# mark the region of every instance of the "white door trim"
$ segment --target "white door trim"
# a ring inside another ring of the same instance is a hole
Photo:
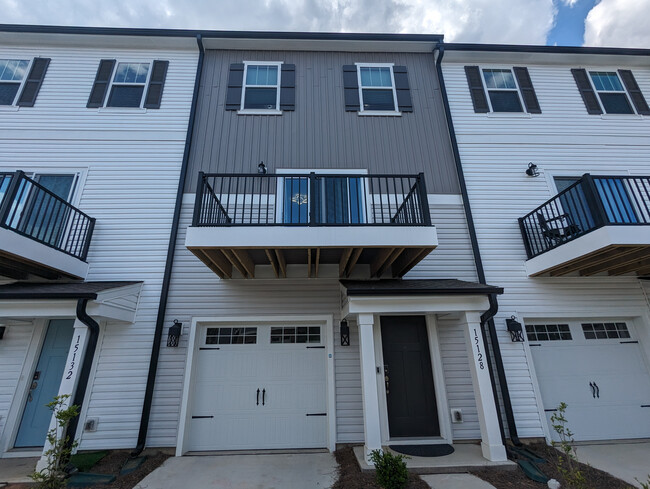
[[[185,367],[185,372],[182,391],[181,411],[180,413],[175,456],[181,456],[188,452],[188,438],[190,418],[188,414],[192,409],[190,395],[192,382],[194,377],[196,365],[194,357],[198,350],[200,336],[197,332],[201,323],[209,323],[213,324],[222,323],[260,323],[266,325],[273,323],[294,323],[303,321],[318,322],[322,323],[326,330],[325,345],[326,343],[327,370],[326,374],[327,396],[328,437],[327,448],[331,451],[335,451],[336,441],[336,424],[334,372],[333,351],[333,315],[287,315],[283,316],[270,316],[196,317],[192,318]]]

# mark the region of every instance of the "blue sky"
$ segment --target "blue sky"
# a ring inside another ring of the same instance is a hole
[[[580,46],[584,43],[585,19],[590,10],[595,6],[596,0],[579,0],[572,6],[561,2],[557,5],[558,11],[554,26],[549,33],[547,40],[547,45],[574,46]]]

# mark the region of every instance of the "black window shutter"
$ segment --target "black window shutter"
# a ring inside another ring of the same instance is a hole
[[[479,68],[478,66],[464,66],[473,105],[475,113],[485,113],[489,112],[489,107],[483,85]]]
[[[88,108],[97,108],[103,106],[108,88],[116,61],[105,59],[100,61],[96,76],[89,98],[87,105]]]
[[[535,114],[540,114],[542,113],[527,67],[512,67],[517,80],[522,97],[528,113]]]
[[[638,114],[643,115],[650,115],[650,109],[633,75],[631,70],[617,70],[630,96]]]
[[[152,68],[152,72],[150,78],[144,105],[144,108],[151,109],[159,109],[161,104],[162,95],[169,63],[168,61],[154,60]]]
[[[585,69],[571,69],[571,71],[586,107],[588,114],[602,114],[603,112],[597,97],[592,87]]]
[[[244,67],[244,63],[232,63],[230,67],[227,90],[225,108],[227,110],[239,110],[241,107],[241,100],[243,81]]]
[[[360,105],[358,87],[357,69],[356,65],[343,65],[343,82],[344,88],[345,110],[348,111],[360,111]]]
[[[280,110],[287,111],[295,111],[295,64],[282,64],[281,73],[280,104]]]
[[[38,57],[33,60],[32,66],[18,101],[17,106],[33,107],[47,70],[51,58],[42,58]]]
[[[413,112],[413,107],[408,79],[407,67],[403,66],[394,66],[393,69],[397,99],[399,110],[403,112]]]

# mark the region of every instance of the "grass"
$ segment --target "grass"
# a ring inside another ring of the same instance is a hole
[[[101,451],[97,452],[88,452],[78,453],[72,456],[70,460],[71,464],[75,466],[81,472],[87,472],[97,463],[108,454],[108,451]]]

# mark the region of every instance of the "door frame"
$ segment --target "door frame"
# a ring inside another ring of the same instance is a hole
[[[377,375],[377,385],[379,396],[379,407],[382,444],[386,445],[390,443],[403,442],[410,444],[452,444],[452,433],[444,375],[441,356],[437,322],[435,314],[399,314],[375,314],[375,326],[373,330],[375,353],[377,364],[383,366],[384,362],[380,318],[384,316],[421,316],[425,317],[431,365],[432,369],[440,434],[440,437],[426,438],[390,438],[386,391],[383,375]]]
[[[332,315],[287,315],[285,316],[269,316],[195,317],[191,319],[190,331],[185,364],[185,371],[182,389],[181,407],[178,425],[178,430],[175,455],[181,456],[188,452],[188,439],[191,408],[190,394],[196,368],[198,362],[194,362],[194,357],[198,352],[201,336],[198,331],[204,323],[217,324],[256,323],[264,325],[295,323],[307,321],[320,323],[324,330],[324,341],[326,353],[326,405],[328,421],[327,426],[327,447],[332,453],[336,448],[336,415],[335,392],[334,363],[334,333],[333,329],[334,319]]]

